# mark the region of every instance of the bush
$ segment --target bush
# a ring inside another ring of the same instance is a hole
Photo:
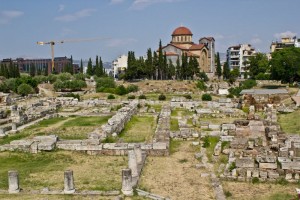
[[[202,97],[202,101],[211,101],[212,99],[211,95],[209,94],[203,94]]]
[[[204,142],[202,146],[204,148],[208,148],[210,145],[209,136],[205,136],[203,140]]]
[[[249,107],[244,106],[242,109],[244,111],[242,112],[249,113]]]
[[[233,94],[229,94],[225,97],[230,98],[234,98]]]
[[[130,95],[126,98],[131,99],[135,99],[135,95]]]
[[[198,81],[196,85],[198,89],[203,90],[205,91],[207,88],[207,87],[204,82],[205,81],[202,80]]]
[[[103,77],[101,78],[97,78],[96,81],[96,88],[101,88],[99,87],[108,88],[115,88],[116,86],[114,79],[111,77]]]
[[[79,99],[77,100],[80,101],[80,96],[81,95],[72,93],[68,93],[63,96],[65,97],[71,97]]]
[[[251,180],[252,184],[255,184],[259,183],[259,178],[257,177],[252,178],[252,182]]]
[[[18,94],[23,95],[21,96],[26,96],[31,93],[33,93],[33,88],[29,85],[25,83],[24,83],[20,85],[19,85],[17,90]]]
[[[242,89],[250,89],[256,86],[257,84],[258,83],[254,80],[250,79],[247,80],[242,82],[241,85]]]
[[[107,99],[115,99],[115,96],[113,94],[109,94],[107,97]]]
[[[205,72],[200,72],[199,75],[198,75],[201,80],[205,82],[209,81],[209,79]]]
[[[138,91],[138,87],[139,86],[135,85],[132,84],[128,86],[127,89],[128,94],[129,93],[133,92],[137,92]]]
[[[270,80],[270,74],[260,73],[254,77],[256,78],[254,79],[259,80]]]
[[[232,162],[229,167],[230,172],[231,171],[236,168],[236,163],[234,162]]]
[[[224,193],[227,198],[232,196],[232,193],[229,191],[225,191]]]
[[[122,85],[118,86],[115,90],[115,94],[122,95],[128,94],[127,93],[127,92],[126,88]]]
[[[160,94],[158,98],[158,100],[162,101],[166,100],[166,96],[164,94]]]
[[[146,99],[146,96],[143,94],[139,96],[139,99]]]
[[[192,96],[190,94],[186,94],[183,96],[187,99],[192,99]]]

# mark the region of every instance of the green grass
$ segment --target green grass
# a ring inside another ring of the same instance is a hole
[[[0,139],[0,145],[9,144],[11,141],[16,140],[20,140],[29,136],[31,134],[28,132],[24,132],[22,133],[15,134],[9,135],[7,135]]]
[[[123,139],[124,142],[148,142],[152,141],[153,135],[155,131],[156,123],[156,119],[152,116],[138,116],[134,115],[131,119],[125,126],[123,130],[119,135],[119,137]]]
[[[27,188],[28,187],[34,187],[32,188],[51,186],[46,180],[40,180],[43,182],[31,181],[29,177],[31,173],[55,171],[58,169],[62,169],[66,167],[67,163],[71,163],[75,161],[73,161],[70,156],[60,154],[60,153],[51,152],[34,154],[18,152],[5,152],[0,154],[0,188],[3,189],[8,187],[8,176],[7,174],[9,170],[17,170],[19,173],[20,183],[21,187]]]
[[[276,194],[272,194],[269,198],[266,199],[269,200],[288,200],[297,199],[299,198],[295,195],[288,194],[284,193],[274,193]]]
[[[101,125],[106,123],[111,116],[105,116],[101,117],[95,116],[89,116],[87,117],[83,116],[81,117],[77,117],[64,123],[62,126],[62,127],[66,127],[83,126],[96,126]]]
[[[214,149],[219,140],[219,137],[216,137],[208,136],[208,140],[209,144],[207,148],[206,147],[206,151],[209,162],[212,162],[212,156],[214,152]]]
[[[179,127],[178,120],[175,118],[171,118],[170,123],[170,131],[179,131]]]
[[[40,121],[36,126],[43,127],[47,127],[54,124],[58,123],[58,122],[66,120],[68,118],[62,117],[55,117],[57,118],[53,118]]]
[[[169,150],[170,154],[172,154],[178,151],[181,144],[181,141],[172,139],[170,141]]]
[[[295,111],[296,112],[285,114],[280,114],[278,115],[279,117],[278,121],[283,131],[290,134],[300,134],[300,109],[299,109]]]
[[[161,112],[162,105],[156,105],[158,104],[155,105],[151,105],[151,108],[154,108],[156,112],[159,112],[157,113]]]

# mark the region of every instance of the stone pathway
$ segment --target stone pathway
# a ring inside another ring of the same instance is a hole
[[[206,148],[201,148],[202,160],[202,162],[206,169],[210,172],[211,182],[215,194],[216,200],[226,200],[221,183],[219,179],[216,175],[214,171],[213,170],[214,167],[213,164],[209,163],[208,160],[206,153]]]

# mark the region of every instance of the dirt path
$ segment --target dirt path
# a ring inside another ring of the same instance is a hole
[[[192,146],[192,141],[182,141],[178,151],[168,157],[148,157],[141,178],[139,187],[142,189],[155,194],[170,198],[173,200],[183,200],[190,199],[188,200],[207,199],[214,199],[214,195],[213,191],[209,177],[201,177],[201,173],[209,173],[207,169],[196,169],[196,164],[200,162],[194,158],[194,154],[199,151],[199,147]]]

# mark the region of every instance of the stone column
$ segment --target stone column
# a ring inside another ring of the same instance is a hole
[[[136,160],[138,165],[142,164],[142,153],[141,146],[139,145],[135,145],[134,147],[135,157],[136,155]]]
[[[73,172],[72,170],[68,170],[64,172],[64,193],[67,194],[71,194],[75,192],[74,180],[73,176]]]
[[[133,195],[132,182],[132,173],[131,169],[123,169],[122,172],[122,189],[121,189],[123,194],[127,196],[131,196]]]
[[[128,150],[128,165],[131,170],[132,174],[132,177],[138,177],[137,161],[136,156],[134,150],[130,150],[129,152]]]
[[[8,192],[11,193],[19,193],[20,190],[19,185],[19,175],[17,171],[8,171],[8,181],[9,187]]]
[[[0,135],[1,137],[5,136],[5,132],[3,128],[0,128]]]
[[[12,122],[12,131],[16,132],[17,130],[17,124],[14,122]]]

